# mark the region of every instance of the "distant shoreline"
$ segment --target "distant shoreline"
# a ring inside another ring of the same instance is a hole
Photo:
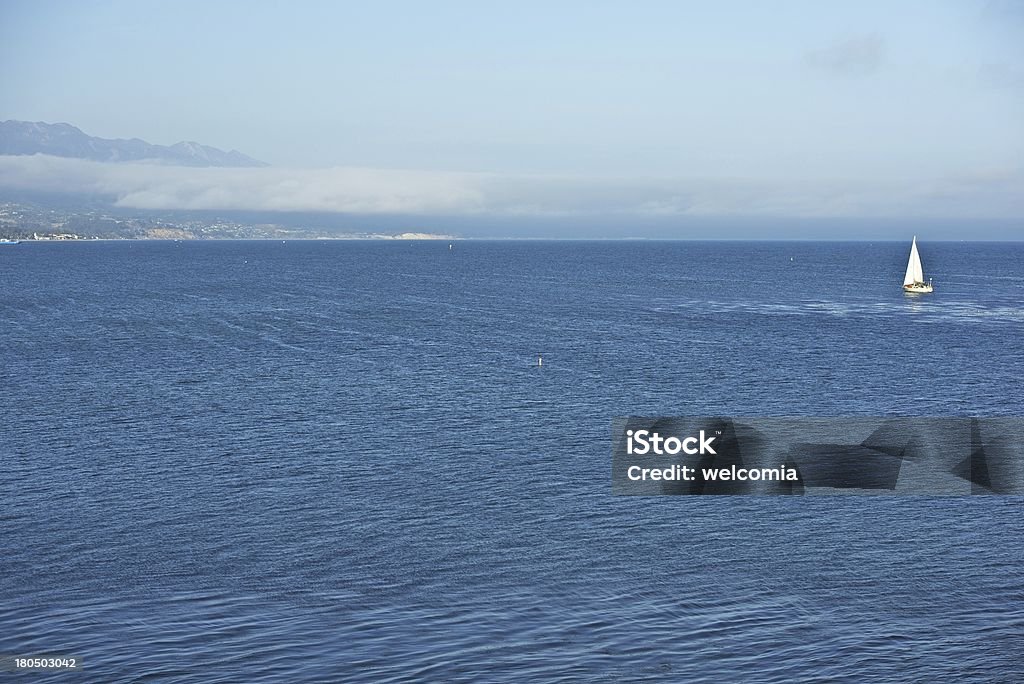
[[[829,239],[781,238],[670,238],[620,237],[480,237],[448,236],[426,237],[370,236],[350,236],[290,237],[200,237],[178,238],[156,237],[89,237],[52,239],[14,238],[0,238],[21,244],[37,243],[42,244],[89,243],[100,242],[178,242],[201,243],[250,242],[469,242],[477,243],[488,242],[562,242],[677,243],[681,242],[704,243],[800,243],[815,244],[824,243],[847,244],[905,244],[905,239],[853,239],[843,238]],[[933,244],[970,244],[974,243],[1015,244],[1024,243],[1024,239],[1015,240],[1003,239],[983,239],[959,240],[937,239],[927,241]]]

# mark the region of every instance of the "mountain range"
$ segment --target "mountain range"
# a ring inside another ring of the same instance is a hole
[[[107,139],[90,136],[76,127],[66,123],[29,122],[9,120],[0,122],[0,155],[26,155],[41,154],[108,162],[153,161],[180,166],[207,167],[259,167],[268,165],[234,150],[228,152],[198,143],[186,141],[169,146],[151,144],[138,138],[126,139]]]

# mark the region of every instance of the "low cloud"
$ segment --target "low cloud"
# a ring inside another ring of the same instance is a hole
[[[960,177],[910,183],[854,181],[792,181],[744,179],[600,179],[564,176],[533,176],[353,168],[301,169],[265,168],[191,168],[138,164],[114,164],[37,155],[33,156],[0,156],[0,189],[100,195],[125,208],[168,210],[225,210],[383,214],[528,216],[632,214],[636,215],[812,217],[869,217],[874,216],[1024,218],[1024,170],[990,170]]]
[[[199,209],[338,212],[343,213],[435,213],[471,207],[482,201],[468,175],[350,168],[312,169],[241,168],[196,168],[137,163],[105,163],[40,155],[0,157],[0,187],[57,192],[98,194],[113,198],[117,206],[144,209]]]
[[[877,34],[869,34],[848,39],[830,46],[808,52],[804,56],[804,62],[813,69],[840,76],[863,76],[877,72],[885,61],[885,40]]]

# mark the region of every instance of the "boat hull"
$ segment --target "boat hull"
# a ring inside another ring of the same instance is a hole
[[[914,283],[905,285],[903,287],[904,292],[908,294],[916,294],[933,293],[933,286],[929,283]]]

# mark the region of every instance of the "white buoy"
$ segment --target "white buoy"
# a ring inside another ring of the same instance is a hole
[[[449,247],[450,252],[453,248],[453,246],[450,242]]]
[[[538,367],[542,367],[543,365],[543,360],[541,355],[538,355],[537,365]]]

